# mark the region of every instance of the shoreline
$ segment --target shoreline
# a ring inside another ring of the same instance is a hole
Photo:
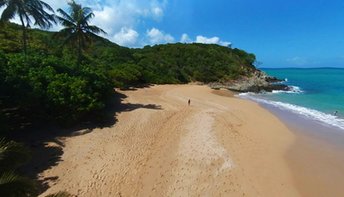
[[[127,97],[121,102],[130,107],[117,116],[118,121],[114,126],[105,128],[97,128],[83,135],[63,139],[63,154],[58,165],[44,171],[39,176],[49,187],[41,196],[64,190],[78,196],[135,196],[142,194],[155,196],[188,195],[206,195],[217,196],[221,195],[244,196],[301,196],[308,192],[297,178],[297,166],[292,166],[288,160],[293,161],[285,155],[295,155],[298,159],[299,153],[291,150],[299,139],[296,133],[289,128],[275,115],[255,102],[235,97],[230,93],[220,90],[215,92],[206,86],[188,85],[157,85],[152,87],[129,91],[119,91]],[[187,99],[191,99],[191,106],[187,105]],[[48,177],[59,177],[53,180]],[[319,191],[316,187],[312,191]]]
[[[285,156],[289,166],[294,174],[294,179],[300,189],[302,195],[307,196],[343,196],[344,192],[344,189],[340,183],[344,183],[344,155],[342,154],[344,150],[344,131],[330,125],[326,125],[289,112],[274,107],[263,104],[261,106],[267,109],[281,120],[293,133],[296,136],[295,141]]]

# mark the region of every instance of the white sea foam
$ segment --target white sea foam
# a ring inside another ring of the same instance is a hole
[[[238,96],[244,98],[248,99],[261,103],[269,105],[271,105],[282,110],[286,110],[295,114],[297,114],[312,120],[314,120],[325,125],[328,125],[344,130],[344,119],[338,117],[331,114],[324,113],[317,110],[307,108],[287,103],[280,102],[276,101],[272,101],[259,98],[256,97],[254,93],[243,93]]]
[[[296,86],[289,86],[290,90],[286,91],[282,90],[273,90],[272,93],[275,94],[285,93],[290,94],[298,94],[303,93],[303,92],[300,87]]]

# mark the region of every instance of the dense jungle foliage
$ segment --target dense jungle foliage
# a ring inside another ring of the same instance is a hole
[[[75,47],[68,45],[63,45],[63,39],[58,37],[56,33],[34,29],[28,31],[28,54],[22,54],[22,47],[20,26],[10,23],[5,23],[0,30],[0,89],[1,109],[14,108],[22,112],[30,112],[35,111],[34,117],[65,122],[73,122],[79,120],[90,112],[100,110],[105,107],[106,100],[111,94],[114,87],[125,88],[145,84],[176,84],[196,81],[205,83],[219,81],[226,81],[249,75],[254,69],[255,56],[239,49],[233,49],[217,45],[197,44],[180,44],[182,43],[151,46],[147,46],[141,49],[131,49],[117,45],[103,38],[96,36],[92,37],[89,45],[83,52],[83,58],[80,65],[77,61]]]

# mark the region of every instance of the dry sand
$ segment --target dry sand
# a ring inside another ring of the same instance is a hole
[[[295,136],[285,125],[269,112],[258,105],[252,102],[236,98],[220,90],[215,92],[206,86],[188,85],[167,85],[121,92],[127,96],[124,102],[133,104],[133,108],[118,115],[118,122],[111,128],[96,129],[89,133],[80,136],[70,137],[63,140],[64,144],[62,160],[59,164],[45,171],[40,175],[41,179],[58,176],[58,179],[48,182],[50,187],[42,196],[64,190],[76,196],[222,196],[300,196],[299,189],[294,183],[293,175],[286,162],[285,155],[289,148],[293,144]],[[186,105],[189,98],[191,99],[191,106]]]

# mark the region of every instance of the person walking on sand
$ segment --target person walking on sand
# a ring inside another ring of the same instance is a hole
[[[188,101],[188,106],[190,106],[191,102],[190,98]]]

